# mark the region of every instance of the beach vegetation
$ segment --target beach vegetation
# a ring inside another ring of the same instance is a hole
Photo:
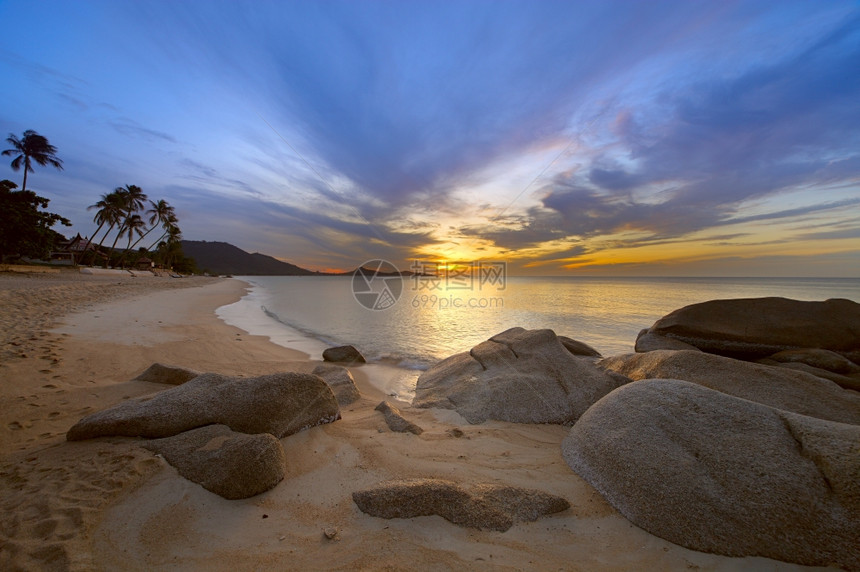
[[[12,156],[11,168],[17,172],[23,166],[24,174],[21,192],[26,191],[28,173],[34,171],[33,162],[42,166],[50,165],[59,170],[63,169],[62,161],[56,155],[57,149],[49,143],[48,139],[32,130],[26,130],[20,139],[14,134],[10,134],[6,141],[13,147],[2,151],[2,156]]]
[[[94,204],[89,206],[88,210],[98,209],[94,217],[93,221],[99,225],[91,240],[95,241],[98,234],[104,225],[108,225],[107,229],[100,241],[97,248],[92,251],[91,263],[95,263],[96,257],[99,256],[105,257],[101,254],[104,241],[116,225],[121,223],[123,215],[124,201],[123,196],[118,192],[122,189],[117,189],[112,192],[102,195],[101,199]]]
[[[175,224],[177,220],[175,213],[175,209],[164,200],[161,199],[156,202],[150,201],[151,206],[145,213],[149,215],[148,222],[150,226],[147,231],[136,240],[130,247],[130,250],[134,248],[147,236],[160,225],[164,229],[169,228],[170,224]]]
[[[66,241],[65,237],[52,228],[57,223],[71,227],[71,222],[60,215],[42,210],[47,208],[50,200],[31,191],[16,191],[17,185],[9,180],[2,180],[0,184],[0,263],[8,257],[47,258],[58,243]]]
[[[158,266],[169,267],[179,265],[187,269],[194,269],[194,260],[185,257],[181,250],[181,233],[174,207],[162,199],[155,201],[150,200],[140,187],[135,185],[126,185],[104,195],[94,204],[89,206],[88,210],[96,210],[93,221],[99,225],[93,236],[93,243],[103,228],[108,228],[102,235],[97,247],[92,252],[88,260],[93,264],[100,257],[107,266],[125,267],[127,263],[134,266],[138,260],[145,257],[151,259]],[[162,232],[149,247],[138,245],[157,230]],[[113,244],[107,249],[103,249],[104,241],[114,232]],[[126,248],[119,250],[116,246],[123,238],[127,238]],[[192,273],[187,270],[176,269],[182,273]],[[149,207],[144,213],[143,209],[148,201]]]
[[[120,238],[127,234],[126,228],[138,211],[142,210],[144,203],[148,197],[138,185],[127,185],[124,187],[118,187],[115,191],[120,197],[122,206],[121,213],[123,217],[111,248],[111,252],[115,251],[116,245]]]

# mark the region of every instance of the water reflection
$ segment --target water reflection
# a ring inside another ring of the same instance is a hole
[[[245,279],[261,287],[257,293],[259,300],[283,322],[332,344],[351,343],[359,347],[371,358],[391,357],[409,364],[426,366],[452,354],[464,351],[493,335],[511,327],[548,328],[591,345],[606,355],[630,352],[638,332],[668,312],[689,304],[719,298],[782,296],[804,300],[819,300],[836,297],[860,300],[860,279],[657,279],[553,278],[509,277],[503,291],[492,287],[468,290],[437,285],[433,290],[420,289],[410,280],[404,280],[402,294],[396,304],[383,311],[372,311],[357,303],[350,289],[350,280],[337,277],[251,277]]]

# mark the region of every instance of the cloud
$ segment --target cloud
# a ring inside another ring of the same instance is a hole
[[[263,10],[236,19],[236,25],[250,28],[259,40],[260,57],[273,72],[274,97],[280,104],[281,116],[268,119],[279,129],[295,126],[313,153],[333,169],[394,208],[421,197],[445,194],[458,182],[489,163],[566,132],[571,114],[590,96],[589,89],[663,47],[672,31],[702,17],[710,8],[694,8],[683,2],[656,7],[625,3],[623,11],[612,5],[548,3],[504,3],[497,5],[477,2],[429,5],[416,3],[335,3],[281,6],[276,15]],[[625,36],[625,43],[606,42],[605,38]]]
[[[643,101],[619,99],[619,111],[602,133],[603,147],[592,147],[592,154],[583,156],[586,167],[555,176],[541,191],[541,207],[530,208],[516,225],[487,225],[466,230],[506,248],[532,247],[543,241],[566,237],[591,238],[625,232],[645,233],[646,237],[633,240],[632,244],[661,241],[724,225],[798,218],[821,211],[857,207],[860,199],[845,199],[743,216],[743,207],[749,200],[774,197],[780,193],[815,186],[851,185],[860,180],[860,116],[855,109],[860,97],[860,76],[850,71],[860,69],[860,17],[854,15],[810,45],[793,49],[777,63],[752,65],[732,78],[702,80]]]
[[[400,264],[411,257],[416,248],[436,243],[428,232],[403,232],[359,221],[342,220],[324,209],[302,208],[261,199],[257,200],[229,195],[216,195],[200,187],[172,186],[166,190],[169,202],[180,212],[180,225],[185,235],[214,240],[233,235],[241,248],[254,248],[262,235],[275,242],[260,248],[270,255],[286,258],[295,263],[302,262],[306,265],[351,268],[368,259],[376,257],[386,258]]]
[[[126,117],[121,117],[108,121],[109,125],[114,128],[117,132],[127,136],[141,138],[151,141],[166,141],[172,143],[177,143],[176,138],[166,133],[141,126],[138,122]]]
[[[812,233],[805,233],[794,237],[801,240],[822,240],[845,239],[851,239],[860,238],[860,227],[852,228],[827,231]]]
[[[860,205],[860,198],[856,199],[848,199],[811,205],[790,209],[741,217],[727,219],[722,221],[722,224],[739,224],[756,221],[780,219],[799,217],[818,212]]]

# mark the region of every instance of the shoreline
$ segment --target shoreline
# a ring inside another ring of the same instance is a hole
[[[375,406],[388,396],[380,390],[377,365],[351,368],[362,399],[341,409],[342,419],[281,439],[287,457],[286,478],[271,491],[245,500],[227,501],[184,479],[160,457],[142,449],[137,439],[113,438],[67,443],[66,430],[88,413],[171,387],[130,380],[154,362],[231,375],[255,376],[278,371],[311,371],[318,361],[222,322],[215,309],[239,300],[247,285],[241,280],[214,279],[176,286],[167,279],[147,284],[128,277],[120,284],[74,279],[68,284],[27,282],[17,291],[0,275],[0,307],[9,318],[3,348],[31,354],[2,361],[0,465],[0,568],[236,570],[253,568],[328,569],[511,569],[560,568],[607,569],[632,568],[728,570],[741,567],[774,570],[809,569],[764,558],[731,558],[684,549],[634,527],[565,464],[559,447],[568,427],[494,422],[471,425],[453,411],[411,408],[407,402],[394,401],[408,419],[425,429],[421,436],[391,432]],[[518,524],[505,533],[460,528],[437,516],[386,520],[360,513],[350,494],[392,478],[442,478],[464,483],[490,483],[537,488],[570,500],[570,510],[534,522]],[[75,312],[58,316],[44,315],[46,307]],[[326,527],[339,531],[334,541],[324,537]],[[29,345],[7,347],[9,338]]]
[[[235,302],[219,307],[214,312],[226,324],[240,329],[252,335],[264,336],[272,343],[287,349],[304,353],[309,360],[322,363],[322,352],[332,346],[312,335],[301,331],[268,315],[260,303],[259,292],[263,287],[249,282],[241,277],[232,279],[244,282],[247,286],[245,295]],[[355,374],[367,376],[369,382],[386,395],[410,403],[414,397],[417,378],[424,371],[405,367],[389,361],[371,361],[364,364],[355,364],[350,366],[350,370]]]

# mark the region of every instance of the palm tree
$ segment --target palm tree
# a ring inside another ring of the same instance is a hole
[[[178,220],[174,213],[172,211],[162,223],[163,233],[147,250],[150,251],[158,245],[166,237],[172,233],[179,233]]]
[[[174,208],[168,204],[165,200],[160,199],[157,203],[150,201],[151,208],[147,210],[146,214],[150,215],[148,221],[151,226],[131,247],[132,249],[156,228],[158,224],[163,225],[170,219],[176,220]]]
[[[126,185],[125,189],[127,205],[127,211],[131,213],[137,212],[143,210],[145,201],[147,200],[147,195],[143,192],[141,188],[135,185]]]
[[[178,226],[173,225],[166,232],[167,239],[159,244],[159,251],[163,252],[164,260],[164,266],[171,269],[174,257],[181,252],[181,244],[182,236],[181,231]]]
[[[87,207],[87,210],[99,209],[94,216],[93,221],[94,222],[99,224],[90,241],[92,243],[105,224],[108,224],[112,222],[111,212],[113,207],[114,199],[114,193],[108,193],[102,195],[100,200],[94,204]],[[95,254],[93,256],[95,259]]]
[[[34,171],[32,164],[33,161],[42,166],[51,165],[59,170],[63,169],[62,162],[55,154],[57,150],[46,138],[31,130],[25,130],[21,139],[10,133],[6,141],[14,147],[1,152],[3,156],[15,156],[10,166],[16,172],[24,165],[24,177],[21,191],[26,191],[27,174]]]
[[[125,205],[125,200],[122,192],[123,188],[118,188],[106,195],[102,195],[102,199],[87,209],[99,208],[94,218],[94,222],[98,222],[100,226],[94,234],[92,240],[95,240],[98,232],[104,224],[108,224],[108,228],[98,245],[97,251],[101,252],[104,241],[116,225],[122,223]]]
[[[143,209],[144,203],[148,198],[141,188],[135,185],[126,185],[124,188],[120,187],[115,190],[122,198],[124,219],[118,230],[117,235],[111,247],[112,253],[120,237],[125,234],[125,227],[131,215]]]
[[[141,229],[146,227],[146,223],[140,215],[136,214],[130,214],[126,219],[123,226],[125,234],[128,236],[128,243],[126,248],[120,258],[118,265],[122,268],[126,256],[131,248],[131,243],[135,232],[140,236],[144,235]]]

